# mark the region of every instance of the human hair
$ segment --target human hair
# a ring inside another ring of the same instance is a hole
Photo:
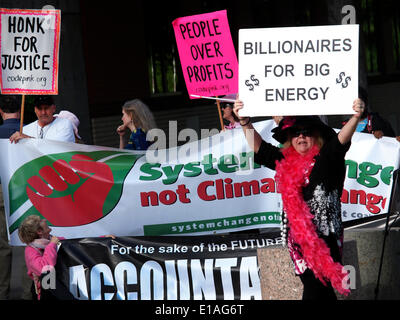
[[[136,128],[141,128],[144,132],[148,132],[151,129],[155,128],[156,124],[153,115],[148,106],[138,99],[134,99],[126,102],[121,108],[132,118],[133,123]]]
[[[36,95],[34,99],[34,105],[35,107],[39,107],[43,105],[47,106],[51,106],[55,104],[53,96],[49,95]]]
[[[232,109],[231,111],[231,115],[233,118],[235,122],[240,122],[239,118],[236,115],[233,111],[233,105],[230,103],[221,103],[221,107],[222,109],[226,108],[230,108]]]
[[[21,105],[19,97],[14,95],[2,95],[1,99],[1,103],[0,108],[6,113],[15,113],[20,111],[20,107]]]
[[[23,221],[19,227],[18,231],[18,235],[20,239],[23,243],[29,244],[30,243],[36,239],[39,238],[38,231],[42,229],[41,225],[40,224],[42,220],[38,215],[31,215],[27,217],[23,220]]]

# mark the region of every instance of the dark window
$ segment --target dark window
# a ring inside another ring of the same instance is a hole
[[[179,11],[168,2],[158,2],[146,1],[144,4],[144,12],[146,15],[146,21],[152,21],[147,25],[146,32],[148,59],[148,66],[150,86],[150,95],[173,93],[182,91],[181,82],[183,81],[182,74],[179,68],[181,68],[178,55],[174,33],[172,25],[172,21],[176,18]],[[157,6],[156,11],[153,7]]]
[[[367,70],[369,75],[386,75],[400,72],[400,18],[400,2],[391,0],[384,1],[372,0],[361,0],[359,12],[356,13],[359,17],[360,30],[363,34],[365,41],[365,52]]]

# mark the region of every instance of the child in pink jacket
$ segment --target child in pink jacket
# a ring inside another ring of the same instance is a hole
[[[52,236],[50,234],[52,229],[48,227],[46,220],[40,218],[39,216],[31,215],[26,218],[19,227],[19,237],[21,241],[27,244],[25,251],[25,259],[29,277],[33,279],[38,300],[40,300],[41,294],[41,286],[39,278],[42,273],[48,271],[55,266],[57,259],[57,243],[65,238]]]
[[[28,276],[34,281],[35,291],[38,300],[40,300],[42,291],[41,288],[40,277],[42,273],[51,270],[55,265],[57,261],[57,246],[60,240],[64,240],[66,238],[49,235],[52,229],[47,225],[47,221],[36,215],[30,215],[20,225],[18,233],[19,237],[22,242],[27,244],[25,251],[25,260],[28,272]],[[115,235],[105,235],[104,237],[109,237],[115,239]]]

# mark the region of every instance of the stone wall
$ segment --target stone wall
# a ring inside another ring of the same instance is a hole
[[[344,239],[343,264],[349,266],[349,270],[353,270],[352,275],[354,280],[351,285],[355,287],[347,298],[338,295],[338,299],[353,300],[374,300],[376,296],[376,290],[383,243],[384,234],[384,230],[368,229],[353,230],[345,231]],[[287,249],[282,247],[276,247],[272,248],[258,249],[258,255],[262,288],[262,295],[264,300],[299,300],[302,296],[302,284],[299,278],[295,276],[292,264]],[[390,231],[386,240],[379,288],[377,298],[379,300],[395,300],[400,299],[400,246],[398,245],[400,240],[400,228],[395,228]]]

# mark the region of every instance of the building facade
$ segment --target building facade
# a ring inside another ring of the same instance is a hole
[[[189,100],[181,69],[171,21],[179,17],[226,9],[234,44],[237,49],[238,30],[244,28],[261,28],[356,23],[360,25],[360,85],[368,90],[371,110],[376,111],[390,121],[398,136],[400,133],[400,117],[398,109],[400,86],[400,4],[394,0],[381,1],[375,0],[254,0],[250,1],[236,0],[195,0],[191,1],[177,0],[158,2],[139,0],[130,1],[116,0],[109,2],[95,2],[87,0],[67,0],[51,1],[29,0],[0,0],[0,6],[8,8],[27,8],[42,9],[46,4],[62,11],[62,23],[60,55],[59,94],[56,100],[59,110],[66,109],[75,113],[81,120],[80,133],[86,143],[117,147],[119,139],[115,129],[120,122],[121,107],[125,101],[140,97],[149,106],[155,115],[158,127],[168,131],[169,121],[177,121],[178,128],[208,129],[220,127],[216,105],[208,100]],[[339,126],[343,117],[329,117],[330,124],[335,127]],[[27,108],[27,122],[35,115]]]

